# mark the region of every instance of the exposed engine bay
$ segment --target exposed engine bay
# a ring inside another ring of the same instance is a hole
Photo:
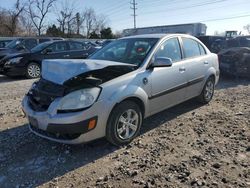
[[[27,95],[29,96],[29,103],[31,107],[34,111],[46,111],[52,102],[58,97],[62,97],[74,91],[81,89],[95,87],[99,87],[103,83],[128,73],[138,68],[134,65],[124,64],[115,65],[105,66],[102,68],[85,72],[83,70],[83,73],[64,81],[62,84],[56,83],[50,80],[44,79],[46,78],[41,77],[39,81],[35,82],[30,90]]]

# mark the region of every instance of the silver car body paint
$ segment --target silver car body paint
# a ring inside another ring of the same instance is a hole
[[[90,60],[79,60],[71,59],[73,60],[61,59],[57,59],[55,60],[44,60],[42,63],[42,77],[47,80],[52,81],[58,84],[62,84],[67,80],[80,74],[88,72],[94,70],[102,69],[108,66],[113,65],[124,65],[124,63],[115,62],[107,61],[102,61],[94,60],[96,61]]]
[[[151,35],[146,35],[127,37],[128,38],[134,38],[138,37],[143,38],[160,38],[160,39],[154,48],[139,68],[131,72],[111,80],[100,85],[102,90],[97,102],[94,103],[92,107],[80,112],[61,114],[57,114],[58,105],[61,98],[58,98],[51,104],[46,112],[35,112],[29,107],[27,95],[23,100],[22,105],[24,110],[27,115],[34,118],[38,121],[39,128],[46,131],[47,127],[49,123],[63,124],[79,122],[93,117],[94,116],[98,116],[97,127],[75,139],[69,140],[65,140],[52,138],[33,131],[36,134],[42,137],[55,141],[68,144],[76,144],[88,142],[105,136],[106,132],[106,127],[109,116],[114,106],[122,101],[132,97],[139,99],[144,105],[145,111],[144,116],[145,118],[163,110],[183,102],[200,94],[208,77],[214,76],[216,85],[219,78],[219,68],[217,55],[212,53],[197,39],[189,35],[177,34],[171,34],[167,35],[159,34],[160,35],[154,34]],[[173,63],[172,67],[156,68],[153,70],[147,68],[154,54],[160,45],[165,41],[174,37],[184,37],[193,39],[200,43],[206,51],[206,55],[201,56],[189,59],[184,59],[177,63]],[[97,60],[83,60],[80,62],[86,62],[78,67],[78,61],[75,61],[77,65],[75,68],[80,72],[69,72],[64,76],[64,70],[69,68],[66,62],[72,62],[68,60],[61,64],[66,66],[60,72],[60,80],[57,76],[50,72],[51,68],[49,65],[45,69],[52,74],[44,77],[50,80],[56,80],[57,83],[62,83],[62,80],[66,80],[75,75],[89,70],[98,69],[104,66],[104,64],[111,65],[116,65],[120,63]],[[81,69],[83,67],[87,67],[86,71]],[[180,71],[185,66],[185,72]],[[178,86],[184,86],[177,90]],[[142,80],[147,79],[146,83]]]

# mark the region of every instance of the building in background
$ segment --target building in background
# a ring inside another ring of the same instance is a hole
[[[148,27],[131,29],[127,29],[123,30],[123,36],[139,35],[144,34],[166,33],[176,33],[189,34],[193,36],[202,36],[206,35],[207,26],[205,24],[201,23],[189,23],[191,24],[186,24],[170,25],[160,26]]]

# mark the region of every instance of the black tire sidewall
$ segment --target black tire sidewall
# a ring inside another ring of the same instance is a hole
[[[140,108],[137,104],[132,101],[124,101],[116,106],[112,111],[109,118],[106,130],[106,137],[110,143],[111,142],[113,144],[118,146],[127,144],[131,142],[135,137],[137,137],[140,132],[141,127],[143,119],[142,113]],[[138,128],[134,135],[131,138],[124,140],[120,138],[119,137],[117,131],[118,121],[121,115],[128,109],[132,109],[136,111],[139,117],[139,123]]]

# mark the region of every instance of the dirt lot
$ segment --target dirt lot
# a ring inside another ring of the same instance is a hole
[[[22,98],[34,80],[10,79],[0,75],[0,187],[96,187],[197,187],[201,186],[208,187],[250,187],[250,85],[250,81],[222,80],[217,87],[214,99],[209,105],[202,106],[194,101],[190,101],[151,117],[145,121],[141,135],[128,146],[120,148],[112,146],[103,139],[84,145],[71,146],[54,143],[37,137],[29,132],[26,119],[22,117],[20,103]]]

